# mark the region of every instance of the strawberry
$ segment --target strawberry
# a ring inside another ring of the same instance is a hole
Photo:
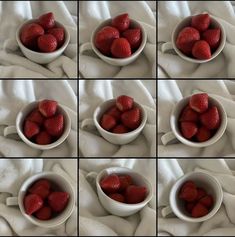
[[[58,47],[60,47],[64,42],[64,29],[61,27],[56,27],[58,28],[53,28],[48,30],[47,33],[50,34],[51,34],[56,38]]]
[[[36,139],[35,139],[37,144],[44,145],[46,145],[52,143],[52,137],[45,131],[41,131],[38,135],[37,133]]]
[[[43,202],[42,198],[39,195],[35,194],[29,194],[24,197],[24,206],[26,214],[30,215],[37,211],[38,210],[43,206]]]
[[[32,122],[28,120],[27,119],[24,125],[24,134],[27,138],[31,138],[40,132],[40,129],[38,124],[34,122]]]
[[[196,203],[194,202],[186,202],[185,204],[185,208],[189,214],[190,212],[191,214],[193,207],[194,209],[194,207]]]
[[[125,195],[126,203],[133,204],[141,202],[145,199],[147,192],[147,191],[146,187],[142,186],[139,186],[131,185],[126,188]]]
[[[176,41],[177,48],[180,49],[183,53],[187,55],[191,55],[193,46],[195,42],[199,40],[200,39],[200,35],[198,31],[194,28],[190,27],[186,27],[182,29],[178,35]]]
[[[200,94],[195,94],[190,97],[189,104],[192,109],[199,113],[201,113],[205,112],[208,108],[208,94],[204,93],[198,93]]]
[[[187,187],[197,188],[196,187],[196,186],[194,182],[190,180],[188,181],[187,181],[182,185],[181,190],[182,191]]]
[[[203,205],[209,209],[213,206],[213,197],[210,195],[209,195],[202,197],[199,201],[199,203],[203,204]]]
[[[200,122],[208,129],[217,129],[219,127],[220,123],[220,116],[218,110],[216,106],[212,106],[212,107],[208,109],[205,113],[201,114],[199,120],[200,118]]]
[[[139,108],[134,108],[125,112],[121,115],[121,120],[123,124],[127,127],[131,129],[135,129],[140,125],[141,121],[141,113]]]
[[[53,13],[51,12],[44,14],[39,17],[39,21],[38,21],[41,26],[46,30],[54,27],[55,26],[55,22]]]
[[[115,106],[114,106],[109,109],[108,110],[106,113],[106,114],[110,115],[115,118],[115,119],[117,122],[120,121],[121,117],[121,113],[119,109]]]
[[[114,117],[108,114],[104,114],[101,119],[101,120],[100,124],[102,128],[108,131],[115,127],[116,125],[116,121]]]
[[[64,116],[62,114],[58,114],[53,117],[49,118],[46,119],[44,123],[44,126],[47,132],[52,136],[56,136],[56,137],[61,135],[63,133],[64,125]]]
[[[48,206],[44,206],[35,213],[36,217],[41,220],[47,220],[51,218],[52,212],[51,208]]]
[[[52,192],[48,197],[48,202],[53,211],[58,212],[60,212],[64,210],[69,200],[69,193],[65,192]]]
[[[101,180],[100,185],[102,189],[105,193],[114,193],[118,191],[120,187],[120,181],[118,176],[114,174],[107,176]]]
[[[204,40],[200,40],[198,41],[193,45],[192,52],[193,56],[197,59],[201,60],[206,59],[210,59],[211,57],[211,50],[209,44]]]
[[[114,133],[120,134],[129,132],[128,127],[127,129],[124,125],[120,124],[116,126],[112,129],[113,134]]]
[[[133,98],[125,95],[120,95],[122,96],[117,97],[116,101],[116,105],[119,110],[123,112],[128,110],[132,109],[133,105],[133,100],[134,102]]]
[[[197,200],[200,200],[202,197],[206,196],[206,191],[202,188],[197,188],[197,194],[198,192],[197,196]]]
[[[118,193],[115,193],[107,195],[114,200],[120,202],[124,203],[125,201],[125,199],[123,195]]]
[[[188,139],[192,138],[196,133],[197,133],[198,129],[195,123],[191,122],[182,122],[181,125],[181,132],[184,137]]]
[[[180,117],[179,121],[182,122],[197,122],[199,120],[199,116],[197,112],[195,112],[192,108],[191,110],[190,106],[186,106],[183,110],[180,116]]]
[[[192,16],[191,25],[191,26],[195,28],[199,31],[201,32],[207,30],[210,24],[210,22],[211,20],[209,15],[207,14],[200,14],[198,15]]]
[[[33,23],[31,23],[24,26],[21,31],[20,37],[21,41],[26,47],[31,49],[35,49],[37,45],[37,38],[42,35],[44,34],[44,30],[39,24]]]
[[[215,49],[219,46],[220,40],[220,35],[221,33],[220,28],[217,28],[213,29],[209,29],[204,32],[203,31],[202,38],[202,39],[206,41],[209,45],[212,48],[210,49]]]
[[[196,218],[204,216],[208,214],[208,210],[205,206],[200,203],[198,203],[193,207],[191,215]]]
[[[116,27],[120,32],[127,30],[129,28],[130,22],[129,16],[126,12],[125,14],[119,15],[112,19],[112,26]]]
[[[192,202],[196,200],[198,192],[197,194],[197,190],[196,187],[193,187],[187,186],[183,188],[182,187],[179,194],[179,198],[189,202]]]
[[[133,184],[133,183],[132,179],[130,175],[121,175],[119,176],[120,184],[120,191],[122,191],[126,189],[129,185]]]
[[[33,110],[27,117],[26,120],[28,120],[32,122],[34,122],[40,125],[43,123],[44,119],[44,118],[41,113],[40,113],[38,109]]]
[[[95,37],[95,45],[100,51],[102,53],[107,56],[110,55],[111,51],[111,46],[114,40],[115,39],[119,38],[119,31],[115,28],[110,26],[106,26],[97,32],[97,33]]]
[[[38,48],[39,48],[41,52],[52,52],[56,50],[57,46],[57,41],[55,37],[51,34],[46,34],[44,35],[43,35],[39,37],[38,38],[37,43],[38,41]]]
[[[198,131],[196,135],[196,138],[198,142],[202,142],[206,141],[211,138],[212,135],[210,130],[203,126],[199,128],[198,127]]]
[[[56,101],[52,100],[43,100],[41,101],[40,101],[38,106],[39,110],[44,117],[48,117],[47,118],[52,116],[55,115],[57,108],[58,103]]]
[[[129,29],[123,32],[122,35],[122,36],[126,38],[130,44],[130,45],[132,49],[135,49],[139,47],[141,43],[141,32],[140,28],[135,28],[137,29]]]
[[[128,39],[123,38],[119,38],[114,40],[111,46],[111,52],[114,57],[119,58],[125,58],[131,56],[131,47],[128,41],[126,40]]]
[[[36,186],[34,188],[34,186],[29,189],[29,191],[31,194],[35,194],[39,195],[42,199],[44,199],[48,196],[50,191],[49,190],[49,189],[42,185],[40,185]]]
[[[32,187],[33,188],[35,188],[39,186],[43,186],[48,189],[50,189],[51,185],[49,180],[45,179],[40,179],[34,183]]]

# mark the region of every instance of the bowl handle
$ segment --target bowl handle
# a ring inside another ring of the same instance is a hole
[[[82,54],[83,54],[84,51],[91,50],[92,48],[92,46],[90,42],[89,42],[82,44],[79,48],[79,53]]]

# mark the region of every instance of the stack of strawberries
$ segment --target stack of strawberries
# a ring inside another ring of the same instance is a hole
[[[195,182],[191,181],[186,181],[182,186],[179,193],[179,198],[185,202],[185,208],[188,213],[193,217],[196,218],[201,217],[207,215],[212,208],[214,203],[212,195],[207,194],[207,193],[204,188],[198,187],[196,186]]]
[[[112,19],[112,22],[110,26],[106,26],[101,29],[97,33],[95,37],[95,45],[99,50],[102,54],[116,58],[125,58],[131,56],[134,51],[140,46],[141,42],[141,28],[130,28],[130,20],[128,14],[125,14],[119,15]]]
[[[101,127],[106,130],[113,133],[126,133],[131,131],[135,129],[140,125],[141,121],[141,112],[139,108],[134,106],[134,102],[133,98],[130,97],[125,95],[120,95],[116,100],[116,104],[107,110],[102,116],[100,123]]]
[[[206,141],[212,137],[220,126],[220,115],[217,106],[209,104],[208,98],[208,94],[203,93],[192,95],[189,101],[189,104],[184,107],[180,115],[179,121],[179,125],[181,132],[184,137],[193,141],[202,142]]]
[[[26,24],[22,29],[21,31],[20,38],[23,45],[30,49],[34,51],[41,52],[45,52],[47,53],[52,52],[59,48],[63,45],[64,41],[64,28],[56,26],[54,16],[52,12],[42,15],[33,23]]]
[[[147,192],[147,191],[146,187],[142,186],[138,186],[134,184],[131,176],[129,175],[121,175],[111,174],[101,180],[100,185],[103,191],[111,198],[119,202],[131,204],[133,204],[141,202],[145,199]]]
[[[221,32],[220,28],[211,28],[211,19],[209,15],[207,14],[198,14],[200,15],[193,16],[191,22],[192,23],[188,26],[183,28],[179,33],[177,37],[176,44],[178,49],[179,49],[186,55],[201,60],[205,59],[209,59],[211,58],[211,54],[217,49],[220,43],[220,36]]]

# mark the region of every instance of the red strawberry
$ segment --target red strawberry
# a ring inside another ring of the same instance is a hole
[[[122,33],[123,37],[125,37],[128,41],[129,42],[132,49],[135,49],[139,47],[141,43],[141,32],[140,28],[135,28],[137,29],[129,29],[127,30]]]
[[[55,37],[51,34],[46,34],[44,35],[43,35],[39,37],[38,38],[38,46],[41,52],[51,52],[55,51],[55,50],[57,47],[57,41]]]
[[[206,112],[200,115],[200,122],[208,129],[217,129],[219,127],[220,123],[220,116],[218,110],[216,106],[212,106],[214,107],[209,108]]]
[[[179,197],[179,198],[189,202],[192,202],[196,200],[198,192],[197,194],[197,190],[196,187],[193,187],[187,186],[185,187],[184,188],[180,190]]]
[[[147,192],[147,191],[146,187],[140,186],[139,186],[132,185],[128,186],[125,192],[125,195],[126,203],[133,204],[141,202],[145,199]]]
[[[95,37],[95,45],[103,54],[108,55],[111,53],[111,46],[113,42],[113,40],[119,38],[119,31],[115,28],[110,26],[106,26],[97,32],[97,33]]]
[[[114,57],[119,58],[125,58],[131,56],[131,48],[129,42],[128,43],[127,39],[123,38],[119,38],[114,40],[111,46],[111,52]]]
[[[211,21],[209,14],[201,14],[193,16],[191,22],[191,26],[195,28],[201,32],[207,30],[210,24],[210,19]]]
[[[191,122],[182,122],[181,125],[181,131],[183,136],[188,139],[192,138],[196,133],[197,133],[198,129],[195,123]]]
[[[119,110],[123,112],[128,110],[132,109],[133,105],[133,100],[134,102],[133,98],[125,95],[120,95],[122,96],[117,97],[116,101],[116,105]]]
[[[206,191],[202,188],[197,188],[198,195],[197,196],[197,200],[200,200],[202,197],[206,196]]]
[[[101,119],[101,120],[100,124],[102,128],[108,131],[115,127],[116,125],[116,121],[114,117],[108,114],[104,114]]]
[[[42,145],[46,145],[52,143],[52,137],[45,131],[41,131],[36,137],[36,143]]]
[[[64,125],[64,118],[62,114],[58,114],[53,117],[49,118],[46,119],[44,123],[44,126],[47,132],[52,136],[56,136],[56,137],[61,135],[63,133]]]
[[[194,207],[196,203],[194,202],[186,202],[185,205],[185,209],[189,212],[187,213],[191,213],[193,208],[194,208]]]
[[[190,27],[184,27],[180,32],[177,37],[176,44],[178,49],[180,49],[183,53],[187,55],[191,55],[193,46],[195,42],[199,40],[200,39],[200,35],[198,31],[194,28]]]
[[[210,195],[209,195],[202,197],[199,201],[199,203],[203,204],[203,205],[209,209],[213,206],[213,197]]]
[[[211,57],[211,50],[209,44],[204,40],[200,40],[198,41],[193,45],[192,52],[193,56],[197,59],[201,60],[206,59],[210,59]]]
[[[48,206],[44,206],[35,213],[36,217],[41,220],[47,220],[51,218],[52,212],[51,208]]]
[[[67,204],[69,200],[69,193],[65,192],[52,192],[48,197],[48,202],[53,211],[58,212],[60,212],[64,210],[67,205]]]
[[[188,106],[186,106],[183,110],[183,112],[181,113],[179,121],[182,122],[197,122],[199,120],[199,116],[198,113],[193,110]]]
[[[110,115],[115,118],[116,121],[118,122],[121,118],[121,113],[119,109],[115,106],[111,107],[106,113],[106,114]]]
[[[125,14],[119,15],[112,19],[112,26],[116,27],[120,32],[127,30],[129,28],[130,22],[129,16],[126,12]]]
[[[116,126],[115,126],[112,131],[114,133],[120,134],[129,132],[128,127],[127,129],[124,125],[120,124]]]
[[[197,188],[196,187],[196,186],[194,182],[190,180],[188,181],[187,181],[182,185],[181,190],[182,191],[187,187]]]
[[[43,123],[44,119],[44,118],[41,113],[40,113],[38,109],[33,110],[29,115],[28,115],[26,119],[32,122],[34,122],[40,125]]]
[[[197,134],[196,133],[196,138],[198,142],[202,142],[206,141],[211,138],[212,135],[210,130],[203,126],[199,128]]]
[[[42,199],[44,199],[48,196],[50,192],[49,189],[42,185],[39,185],[35,186],[34,188],[34,186],[29,189],[29,191],[31,194],[35,194],[39,195]]]
[[[215,49],[219,46],[220,40],[220,28],[215,28],[217,29],[209,29],[204,32],[203,31],[202,38],[202,39],[206,41],[209,45],[212,48],[210,49]]]
[[[118,193],[115,193],[107,195],[114,200],[116,200],[116,201],[124,203],[125,201],[125,199],[123,195]]]
[[[134,108],[125,112],[121,115],[121,120],[123,124],[127,127],[131,129],[135,129],[140,125],[141,121],[141,113],[139,108]]]
[[[126,189],[129,185],[133,184],[133,183],[132,179],[130,175],[121,175],[120,177],[119,175],[120,185],[120,191],[122,191]]]
[[[194,110],[199,113],[201,113],[205,112],[208,108],[208,94],[204,93],[198,93],[200,94],[195,94],[191,96],[189,103],[190,107]]]
[[[55,22],[53,13],[51,12],[49,12],[49,13],[41,15],[39,18],[39,24],[46,30],[54,27],[55,26]]]
[[[37,211],[38,210],[43,206],[43,201],[41,197],[39,195],[35,194],[29,194],[24,197],[24,206],[26,214],[30,215]]]
[[[50,189],[50,187],[51,185],[49,180],[45,179],[40,179],[34,183],[32,187],[33,188],[35,188],[39,186],[43,186],[48,189]]]
[[[200,203],[197,203],[192,210],[192,214],[191,215],[196,218],[204,216],[208,214],[208,210],[205,206]]]
[[[32,122],[28,120],[27,119],[24,125],[24,134],[27,138],[31,138],[40,132],[40,129],[37,123]]]
[[[54,115],[55,115],[57,109],[57,105],[58,103],[56,101],[52,100],[42,100],[41,102],[40,100],[38,107],[39,107],[39,111],[41,112],[44,117],[50,117]]]
[[[44,30],[39,24],[33,23],[31,23],[24,26],[21,31],[20,38],[22,43],[27,47],[31,49],[35,49],[37,45],[37,38],[42,35],[44,34]]]
[[[60,47],[64,42],[64,29],[61,27],[57,27],[59,28],[53,28],[48,30],[47,33],[50,34],[51,34],[56,38],[58,47]]]
[[[114,174],[110,175],[108,175],[108,176],[101,180],[100,185],[103,191],[107,193],[114,193],[118,191],[120,187],[120,181],[118,176]]]

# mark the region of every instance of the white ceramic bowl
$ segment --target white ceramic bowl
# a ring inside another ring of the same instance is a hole
[[[220,207],[223,199],[223,194],[221,186],[217,179],[211,175],[201,172],[191,172],[187,174],[178,179],[174,185],[173,186],[170,192],[170,205],[172,210],[176,216],[185,221],[192,222],[201,222],[209,219],[216,214]],[[179,199],[179,193],[182,186],[185,182],[190,180],[194,181],[197,187],[200,187],[205,189],[208,194],[212,195],[213,199],[214,199],[214,203],[213,207],[208,214],[202,217],[196,218],[191,217],[187,212],[184,205],[184,201]]]
[[[152,191],[152,187],[150,183],[145,177],[138,173],[137,173],[130,169],[122,167],[113,167],[102,170],[97,176],[96,181],[96,183],[98,196],[101,203],[106,210],[114,215],[121,216],[128,216],[133,214],[137,212],[143,208],[151,199],[153,194]],[[100,181],[105,177],[114,173],[118,175],[130,175],[132,178],[134,183],[139,186],[145,186],[147,189],[147,195],[144,201],[141,202],[136,204],[128,204],[119,202],[112,199],[106,195],[103,191],[100,186]]]
[[[65,37],[64,44],[58,49],[53,52],[50,53],[38,52],[31,50],[24,46],[21,41],[20,38],[21,29],[27,24],[32,23],[36,21],[36,19],[32,19],[26,21],[19,26],[16,32],[16,39],[19,46],[24,55],[29,59],[37,63],[42,64],[46,64],[51,62],[61,55],[63,53],[67,46],[70,40],[70,35],[66,27],[62,24],[57,21],[55,21],[56,26],[59,27],[63,27],[65,32]]]
[[[144,127],[146,123],[147,118],[147,114],[144,108],[139,104],[135,102],[134,101],[134,106],[140,108],[141,112],[141,123],[138,128],[130,132],[121,134],[118,134],[107,131],[100,126],[100,121],[103,114],[110,108],[116,104],[116,99],[112,99],[106,101],[95,109],[93,116],[93,119],[96,127],[102,136],[111,143],[121,145],[129,143],[132,141],[140,134]]]

